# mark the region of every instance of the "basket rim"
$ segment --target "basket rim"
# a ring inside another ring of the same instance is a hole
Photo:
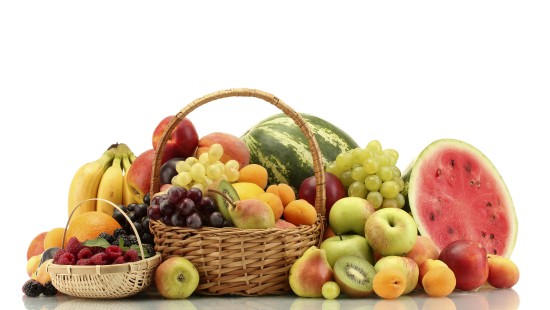
[[[54,264],[52,263],[47,266],[47,272],[51,274],[76,275],[97,275],[106,274],[125,273],[150,269],[159,265],[162,260],[161,252],[156,252],[155,255],[145,259],[138,260],[138,261],[112,265],[66,265]]]
[[[326,201],[325,176],[322,158],[322,154],[315,136],[307,122],[302,116],[279,98],[274,95],[258,89],[242,88],[233,88],[214,92],[206,95],[191,102],[178,112],[170,121],[165,128],[158,143],[157,148],[154,153],[154,157],[152,163],[152,169],[149,194],[153,197],[160,189],[160,171],[161,163],[165,146],[174,128],[190,113],[197,108],[209,102],[224,98],[233,97],[252,97],[264,100],[269,103],[278,108],[293,120],[300,129],[308,141],[309,147],[313,161],[313,167],[316,184],[316,193],[314,206],[318,213],[324,216],[327,216],[325,207]]]

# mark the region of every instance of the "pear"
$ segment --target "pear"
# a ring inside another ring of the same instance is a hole
[[[263,229],[275,227],[275,219],[272,208],[265,202],[261,200],[253,198],[240,200],[235,202],[228,196],[224,193],[216,191],[218,190],[209,189],[209,190],[222,196],[228,201],[229,205],[227,208],[228,213],[232,223],[238,228],[243,229]]]
[[[333,271],[327,259],[326,253],[325,249],[320,249],[316,246],[312,246],[304,252],[304,254],[293,263],[290,269],[289,278],[289,283],[292,290],[295,294],[301,297],[322,297],[322,288],[323,284],[329,281],[333,281]]]

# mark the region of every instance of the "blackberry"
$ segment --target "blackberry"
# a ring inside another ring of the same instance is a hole
[[[123,234],[126,234],[125,230],[122,228],[118,228],[114,230],[113,235],[116,238],[114,239],[118,239],[119,236]]]
[[[43,291],[42,293],[46,296],[52,296],[56,295],[58,291],[53,285],[51,281],[48,281],[43,287]]]
[[[36,280],[32,279],[28,279],[24,284],[22,288],[23,292],[26,296],[32,297],[36,297],[40,295],[43,292],[44,288],[42,284]]]
[[[114,236],[107,233],[107,232],[103,232],[99,234],[99,237],[104,239],[111,244],[115,241],[115,237]]]
[[[134,235],[128,235],[128,239],[126,240],[125,238],[125,246],[138,245],[137,237]],[[127,242],[129,243],[126,243]]]
[[[154,246],[151,244],[142,244],[144,251],[146,254],[147,256],[147,252],[150,258],[156,254],[155,251]],[[140,250],[138,253],[140,254]]]

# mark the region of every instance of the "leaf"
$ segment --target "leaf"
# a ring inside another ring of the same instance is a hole
[[[139,245],[133,245],[129,248],[136,250],[139,256],[143,259],[151,257],[151,255],[148,250],[144,248],[144,253],[145,257],[141,257],[141,251]]]
[[[105,239],[101,237],[97,237],[99,238],[87,240],[83,242],[84,247],[85,246],[94,247],[101,247],[106,248],[110,246],[111,244]]]

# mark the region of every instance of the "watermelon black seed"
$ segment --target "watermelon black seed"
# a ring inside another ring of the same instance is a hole
[[[497,254],[497,250],[496,249],[492,249],[494,250],[492,251],[495,256]]]
[[[452,235],[453,233],[454,235],[454,229],[452,227],[448,227],[448,233]]]
[[[453,169],[455,165],[455,161],[452,159],[450,162],[451,167],[453,167]]]
[[[429,217],[430,220],[433,221],[435,220],[435,216],[433,212],[430,212]]]
[[[494,239],[494,235],[492,232],[490,235],[490,239]]]
[[[484,239],[486,236],[486,232],[482,231],[481,234]]]
[[[471,166],[469,162],[468,164],[466,164],[464,168],[466,172],[471,173]]]
[[[491,207],[492,205],[492,203],[491,202],[487,202],[486,205],[487,207]]]
[[[436,177],[439,177],[442,173],[442,171],[439,167],[437,170]]]

